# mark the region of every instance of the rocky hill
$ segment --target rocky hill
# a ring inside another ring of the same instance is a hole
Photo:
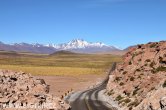
[[[0,109],[3,110],[23,110],[21,109],[28,110],[65,110],[69,109],[69,106],[60,99],[49,94],[49,87],[45,82],[43,79],[36,79],[34,78],[29,74],[21,72],[16,72],[5,70],[0,70]]]
[[[124,56],[123,58],[123,62],[120,64],[118,64],[114,72],[110,75],[109,80],[107,87],[107,94],[118,102],[119,106],[124,110],[166,110],[166,41],[162,41],[160,42],[156,42],[145,44],[139,45],[130,49]]]

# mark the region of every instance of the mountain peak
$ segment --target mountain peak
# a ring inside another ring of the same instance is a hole
[[[113,46],[109,46],[101,42],[96,42],[94,43],[86,41],[82,39],[74,39],[72,40],[67,43],[59,44],[60,45],[54,44],[50,44],[45,46],[56,48],[58,50],[66,50],[81,49],[89,49],[94,48],[92,49],[96,48],[95,49],[99,48],[102,49],[107,49],[105,48],[109,49],[113,49],[111,50],[115,49],[113,50],[117,49]]]
[[[6,50],[7,47],[7,50],[22,51],[34,52],[43,53],[50,53],[62,50],[81,53],[87,53],[104,52],[109,52],[119,50],[119,49],[113,46],[110,46],[105,44],[101,42],[89,42],[82,39],[74,39],[68,42],[69,43],[55,44],[49,44],[45,45],[37,43],[27,44],[29,43],[20,43],[6,44],[2,44],[0,45],[4,45],[0,47],[1,50]]]
[[[94,43],[85,41],[86,40],[80,39],[74,39],[70,41],[70,42],[62,44],[60,44],[60,49],[66,50],[67,49],[81,49],[82,47],[82,49],[86,48],[95,47],[99,47],[100,48],[106,46],[104,47],[108,47],[106,44],[99,42]]]

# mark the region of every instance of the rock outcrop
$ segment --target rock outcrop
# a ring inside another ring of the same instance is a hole
[[[22,110],[20,109],[29,110],[65,110],[69,109],[69,105],[64,102],[60,99],[49,94],[49,85],[47,85],[43,79],[36,79],[34,78],[29,74],[22,72],[16,72],[5,70],[0,70],[0,109],[5,110]]]
[[[107,94],[115,99],[118,103],[122,110],[166,110],[166,41],[160,41],[162,42],[157,42],[139,45],[130,49],[124,56],[123,58],[123,62],[120,64],[118,64],[115,70],[109,77],[109,81],[107,87]]]

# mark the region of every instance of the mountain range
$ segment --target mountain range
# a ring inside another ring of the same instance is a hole
[[[24,43],[20,43],[6,44],[2,42],[0,42],[0,50],[7,51],[25,52],[39,53],[46,54],[50,54],[59,51],[64,50],[79,53],[106,53],[117,52],[121,51],[120,49],[114,46],[110,46],[100,42],[95,42],[95,43],[84,41],[86,40],[79,39],[75,39],[67,43],[57,44],[45,44],[47,45],[37,43],[33,44]]]

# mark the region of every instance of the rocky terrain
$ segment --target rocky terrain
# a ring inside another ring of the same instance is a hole
[[[163,41],[159,42],[151,42],[147,44],[138,45],[138,46],[132,48],[125,54],[123,58],[123,62],[120,64],[118,64],[115,70],[109,77],[109,81],[107,87],[107,95],[108,95],[118,102],[119,106],[124,110],[166,110],[166,41]]]
[[[0,109],[3,110],[22,110],[20,109],[29,110],[65,110],[69,109],[69,105],[62,101],[61,99],[49,94],[49,85],[47,85],[43,79],[36,79],[34,78],[29,74],[22,72],[16,72],[5,70],[0,70]]]

